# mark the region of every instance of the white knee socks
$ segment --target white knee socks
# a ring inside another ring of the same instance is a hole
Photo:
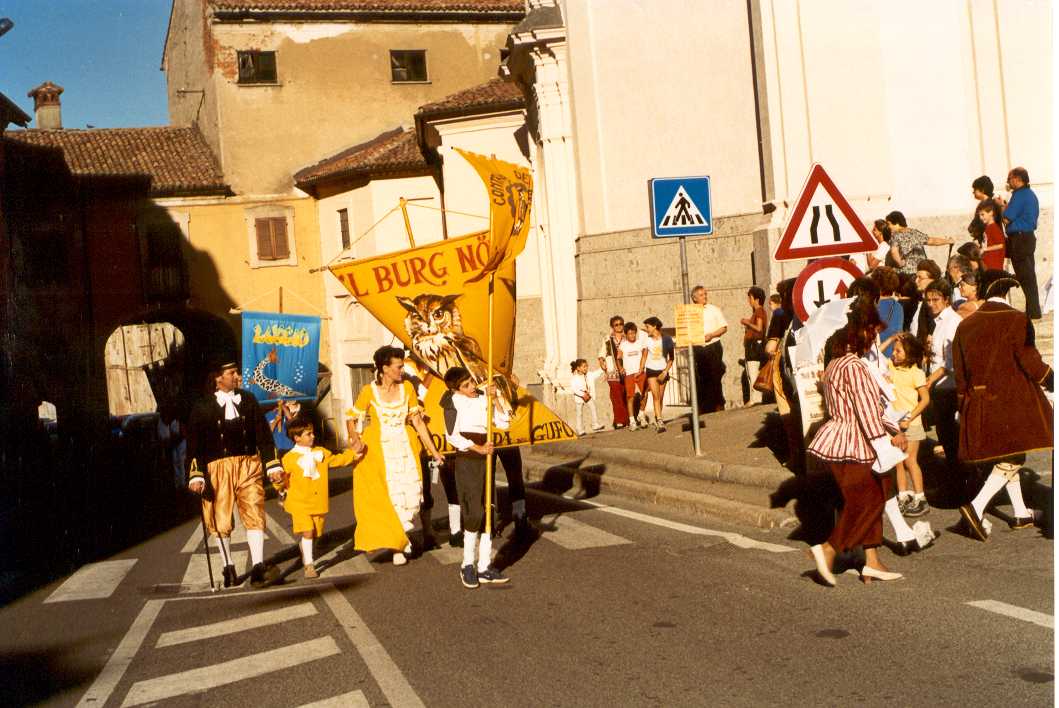
[[[461,529],[461,512],[459,504],[449,504],[448,505],[448,514],[450,533],[452,535],[459,533]]]
[[[885,504],[884,511],[891,524],[894,529],[898,542],[901,543],[915,539],[915,535],[905,520],[900,511],[897,497],[893,496]]]
[[[303,537],[300,541],[300,545],[303,563],[303,565],[307,567],[313,564],[314,561],[313,556],[313,539]]]
[[[218,536],[216,539],[217,545],[221,555],[222,561],[222,565],[226,566],[229,565],[233,565],[231,558],[229,543],[229,538]]]
[[[259,529],[248,529],[246,533],[252,565],[256,565],[263,562],[264,531]]]
[[[491,535],[483,532],[480,536],[478,554],[478,571],[481,572],[486,570],[491,565]]]
[[[1013,515],[1017,518],[1022,518],[1029,517],[1030,513],[1026,507],[1023,499],[1020,479],[1006,483],[1005,487],[1013,508]]]
[[[985,508],[996,493],[1008,483],[1006,476],[994,472],[990,474],[979,493],[971,503],[979,519],[983,517]],[[1021,489],[1018,495],[1021,502]]]
[[[462,566],[474,565],[475,557],[475,553],[478,541],[478,533],[468,531],[464,531],[463,561]]]

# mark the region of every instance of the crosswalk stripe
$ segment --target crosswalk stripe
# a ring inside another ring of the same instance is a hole
[[[294,543],[294,539],[279,522],[266,512],[265,516],[266,522],[266,539],[273,536],[279,543],[289,545]],[[193,553],[202,547],[203,537],[201,523],[194,527],[190,535],[181,550],[182,553]],[[233,515],[233,530],[229,541],[230,545],[239,545],[246,544],[246,531],[237,512]]]
[[[278,523],[270,514],[266,513],[266,530],[280,543],[286,545],[294,544],[294,539],[287,531],[285,527]]]
[[[338,654],[340,649],[331,635],[282,647],[220,663],[137,682],[131,688],[123,703],[123,707],[142,705],[191,693],[199,693],[225,685],[275,672],[278,667],[288,668]]]
[[[165,600],[148,600],[117,648],[108,660],[102,671],[78,703],[76,708],[85,708],[104,705],[121,680],[165,603]]]
[[[549,523],[542,518],[540,527],[543,532],[542,537],[568,550],[580,550],[590,548],[605,547],[632,543],[628,539],[615,535],[579,521],[568,515],[560,514],[555,516],[553,521]],[[555,531],[549,530],[548,525],[554,525]]]
[[[316,615],[317,611],[312,603],[307,602],[279,609],[252,614],[234,619],[162,633],[157,642],[155,647],[164,647],[217,637]]]
[[[106,598],[111,596],[117,587],[136,563],[138,559],[119,559],[88,564],[79,569],[52,593],[43,603],[49,603]]]
[[[981,609],[1051,629],[1054,629],[1054,617],[1050,615],[994,600],[969,601],[965,604]]]
[[[462,564],[463,558],[463,547],[452,547],[445,545],[430,551],[427,554],[440,564],[447,565]],[[499,546],[503,545],[503,539],[497,538],[493,540],[491,552],[491,558],[495,558],[498,552]]]
[[[209,569],[207,565],[206,555],[202,553],[197,553],[190,556],[181,584],[190,590],[200,590],[209,588]],[[244,550],[231,550],[231,559],[238,572],[247,566],[249,552]],[[221,572],[222,564],[220,552],[211,551],[211,561],[214,581],[218,582],[222,577]]]
[[[318,570],[328,578],[346,575],[370,574],[376,572],[365,554],[359,553],[336,563],[334,561],[339,554],[351,550],[353,540],[348,540],[320,556],[315,563]]]
[[[358,690],[300,706],[300,708],[368,708],[370,705],[367,699],[361,691]]]

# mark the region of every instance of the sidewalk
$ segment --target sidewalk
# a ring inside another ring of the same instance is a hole
[[[667,432],[658,434],[653,428],[635,430],[606,430],[582,437],[578,441],[522,448],[527,480],[542,482],[545,488],[586,498],[602,493],[658,505],[703,517],[719,517],[764,528],[791,528],[798,523],[791,509],[770,509],[768,495],[793,476],[780,463],[772,449],[782,449],[784,437],[774,405],[760,405],[701,416],[700,428],[702,456],[696,458],[687,414],[676,410],[668,414]]]

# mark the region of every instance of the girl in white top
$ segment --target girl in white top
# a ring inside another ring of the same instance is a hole
[[[665,388],[669,378],[674,359],[674,348],[673,341],[662,333],[662,321],[657,317],[652,316],[643,321],[647,334],[647,357],[645,365],[646,382],[649,394],[653,398],[654,424],[657,432],[662,433],[666,430],[662,417],[662,404]]]
[[[596,382],[604,375],[603,370],[599,369],[589,372],[587,360],[580,358],[570,363],[572,373],[569,386],[569,392],[574,398],[576,414],[576,431],[579,436],[585,435],[583,423],[583,408],[588,407],[592,421],[592,431],[600,431],[604,426],[599,423],[595,406],[594,391]]]

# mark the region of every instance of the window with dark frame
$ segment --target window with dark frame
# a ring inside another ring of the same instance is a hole
[[[390,54],[392,83],[406,82],[427,82],[426,50],[391,50]]]
[[[258,260],[264,261],[271,260],[283,260],[290,257],[286,217],[255,218],[255,225],[257,242]]]
[[[344,208],[338,210],[339,223],[341,239],[341,246],[343,251],[349,249],[351,244],[350,237],[348,217],[348,210]]]
[[[251,51],[237,51],[238,75],[238,83],[245,84],[277,83],[276,58],[274,51],[259,51],[253,50]]]

